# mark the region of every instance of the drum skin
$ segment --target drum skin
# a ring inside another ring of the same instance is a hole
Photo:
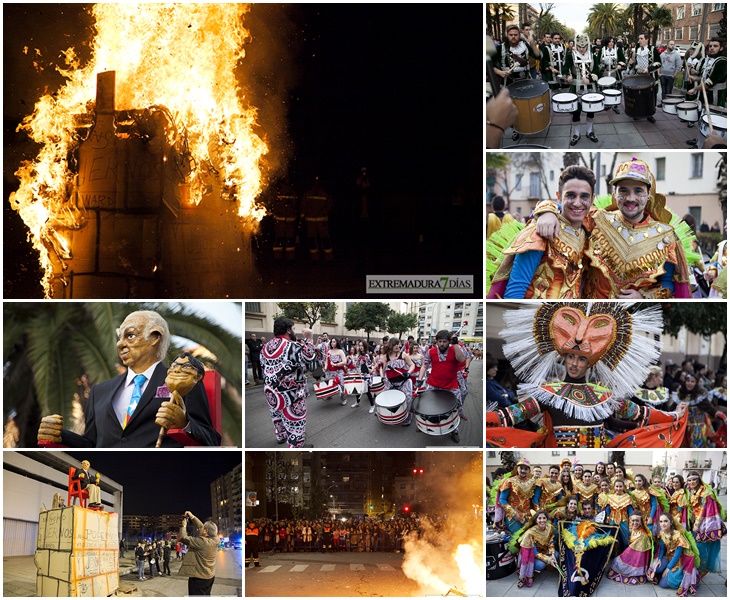
[[[428,435],[446,435],[455,430],[459,424],[458,401],[453,393],[443,390],[427,390],[421,394],[414,400],[413,407],[417,428]]]
[[[586,93],[581,98],[581,109],[587,113],[594,113],[603,111],[605,107],[604,103],[605,97],[603,93]]]
[[[617,81],[615,77],[609,76],[600,78],[597,82],[598,86],[602,89],[613,88]]]
[[[514,130],[522,134],[534,134],[544,130],[550,125],[550,103],[549,86],[545,81],[528,79],[512,83],[507,88],[518,112],[517,122],[513,126]]]
[[[551,105],[553,112],[560,113],[572,113],[578,109],[578,96],[575,94],[566,92],[553,95],[551,102]]]
[[[675,98],[665,98],[662,102],[662,108],[663,112],[676,115],[677,113],[677,105],[683,102],[683,99]]]
[[[624,105],[624,110],[626,115],[633,118],[646,118],[654,115],[656,111],[656,97],[653,77],[643,74],[626,76],[622,81]]]
[[[383,423],[387,425],[396,425],[405,421],[408,416],[406,397],[404,393],[398,390],[390,390],[380,393],[375,401],[375,412],[378,419]]]
[[[710,113],[713,129],[715,134],[727,139],[727,118],[724,116]],[[701,119],[699,128],[701,134],[705,139],[710,134],[709,126],[709,122],[707,114],[703,114]]]

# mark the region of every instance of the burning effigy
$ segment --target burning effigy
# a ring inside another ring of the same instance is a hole
[[[263,160],[269,148],[257,129],[257,110],[248,104],[237,70],[251,36],[245,25],[249,4],[97,4],[90,10],[95,23],[89,59],[82,61],[73,46],[64,52],[65,67],[57,69],[67,81],[60,89],[44,94],[18,128],[41,146],[35,158],[23,161],[15,173],[21,186],[10,198],[11,207],[21,215],[41,265],[44,295],[55,298],[134,297],[220,297],[240,295],[247,267],[246,238],[265,214],[256,201],[263,185]]]

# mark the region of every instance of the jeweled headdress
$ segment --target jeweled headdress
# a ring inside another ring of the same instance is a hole
[[[506,311],[504,317],[507,328],[499,333],[505,341],[504,354],[511,363],[517,375],[530,386],[538,386],[546,382],[556,381],[558,360],[563,356],[573,354],[585,357],[593,369],[594,378],[613,391],[614,398],[630,394],[645,381],[649,368],[660,357],[660,348],[653,338],[662,333],[663,325],[660,305],[655,305],[632,312],[627,309],[636,303],[582,302],[545,302],[534,307]]]
[[[646,210],[654,219],[663,223],[669,224],[672,216],[670,212],[665,208],[666,202],[666,197],[662,194],[656,192],[656,185],[655,178],[647,163],[635,157],[630,160],[619,164],[614,173],[613,177],[609,183],[613,185],[619,181],[624,180],[632,180],[646,183],[649,187],[649,193],[650,197],[646,206]],[[618,206],[614,196],[610,204],[605,210],[617,210]]]

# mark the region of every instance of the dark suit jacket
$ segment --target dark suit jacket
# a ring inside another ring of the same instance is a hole
[[[159,426],[155,424],[155,416],[162,402],[170,398],[154,398],[158,387],[163,386],[168,368],[161,362],[156,368],[126,428],[122,428],[113,409],[112,401],[125,382],[126,373],[91,387],[86,413],[86,428],[83,437],[68,430],[62,430],[62,444],[71,447],[135,448],[144,447],[154,447],[160,430]],[[192,437],[208,447],[220,445],[221,438],[212,425],[206,392],[201,380],[184,399]],[[180,443],[166,436],[163,440],[162,447],[183,447]]]

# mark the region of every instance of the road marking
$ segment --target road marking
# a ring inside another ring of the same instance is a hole
[[[382,571],[395,571],[395,570],[391,565],[387,564],[377,564],[378,569]]]
[[[271,565],[273,566],[269,566],[261,568],[259,572],[262,573],[270,573],[275,571],[282,567],[280,566],[282,565]]]
[[[334,571],[335,567],[335,564],[323,564],[321,567],[320,571]]]
[[[363,571],[366,569],[365,568],[364,564],[351,563],[350,566],[350,570],[353,571]]]
[[[290,572],[301,572],[307,569],[309,565],[307,564],[300,564],[296,565],[290,569]]]

